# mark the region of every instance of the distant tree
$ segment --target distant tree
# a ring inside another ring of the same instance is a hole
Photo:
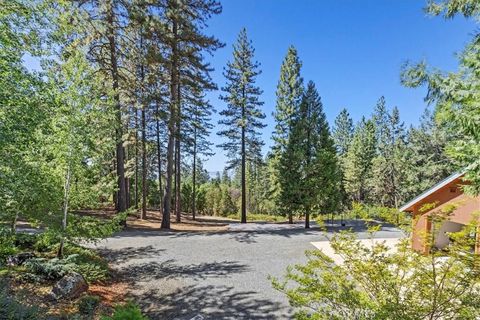
[[[376,153],[376,146],[375,125],[373,121],[362,118],[359,124],[357,124],[352,141],[347,153],[345,161],[345,177],[344,186],[348,196],[353,200],[360,202],[367,201],[371,192],[371,184],[373,160],[374,160]]]
[[[197,92],[185,102],[185,114],[189,116],[183,121],[185,122],[182,134],[186,150],[192,157],[192,197],[189,199],[193,202],[188,206],[191,207],[192,219],[195,220],[196,213],[197,187],[197,175],[199,167],[200,156],[210,156],[214,154],[212,151],[211,147],[213,143],[209,141],[208,137],[213,126],[211,123],[211,115],[214,110],[208,101],[206,101],[204,96]]]
[[[258,130],[266,126],[260,121],[266,117],[260,108],[263,104],[259,99],[262,92],[255,84],[256,78],[260,73],[258,63],[253,61],[254,57],[254,50],[251,42],[247,37],[246,29],[242,29],[234,46],[233,57],[233,61],[228,63],[224,75],[227,81],[226,86],[221,90],[226,93],[220,98],[227,103],[227,108],[219,113],[223,118],[218,122],[225,127],[218,134],[228,140],[218,146],[228,152],[229,162],[229,167],[235,167],[240,166],[241,170],[241,222],[246,223],[247,208],[246,201],[247,192],[246,179],[246,171],[247,161],[255,157],[257,151],[263,143],[260,139]]]
[[[388,113],[383,96],[378,103],[374,117],[376,121],[377,153],[374,161],[373,172],[373,189],[377,203],[384,206],[399,208],[401,201],[407,200],[402,198],[405,183],[406,161],[406,134],[403,122],[401,122],[398,108],[393,108],[391,113]]]
[[[333,129],[333,133],[332,135],[334,140],[338,155],[342,157],[347,153],[350,143],[352,139],[354,128],[353,121],[348,112],[347,109],[343,108],[335,120],[335,124]]]
[[[447,156],[445,148],[452,138],[450,134],[441,126],[436,122],[434,114],[427,107],[420,119],[419,127],[410,127],[407,133],[407,138],[406,161],[404,165],[406,169],[404,198],[412,198],[434,185],[454,172],[456,169],[451,159]]]

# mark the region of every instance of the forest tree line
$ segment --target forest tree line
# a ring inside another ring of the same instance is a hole
[[[372,114],[355,123],[346,109],[341,110],[332,125],[327,122],[320,91],[312,81],[304,81],[301,70],[303,66],[296,47],[290,46],[282,63],[277,88],[272,149],[263,155],[265,118],[261,88],[255,83],[261,72],[261,64],[256,61],[254,46],[245,29],[240,30],[231,58],[224,68],[225,85],[219,88],[212,80],[208,57],[224,46],[220,40],[208,33],[208,20],[222,11],[221,4],[213,0],[140,0],[102,1],[16,0],[6,2],[0,10],[1,45],[0,112],[0,212],[2,219],[15,225],[18,216],[43,220],[59,216],[66,222],[67,212],[79,209],[114,206],[117,212],[138,210],[140,218],[147,218],[147,209],[158,209],[162,214],[162,228],[170,228],[170,212],[179,223],[183,212],[225,216],[239,213],[242,221],[246,222],[247,212],[286,216],[292,223],[294,216],[305,216],[307,228],[310,214],[334,214],[347,209],[355,202],[395,208],[469,162],[447,153],[453,141],[458,141],[459,133],[453,125],[437,120],[439,112],[426,110],[417,126],[406,127],[402,121],[398,109],[389,105],[384,97],[380,97]],[[218,146],[228,154],[229,162],[221,175],[210,177],[202,163],[213,154],[210,134],[220,134],[224,142]],[[41,71],[29,71],[22,62],[27,54],[41,60]],[[219,91],[223,105],[211,106],[206,93]],[[416,85],[414,75],[406,72],[401,80],[407,85]],[[216,108],[219,112],[220,123],[213,123],[212,118]]]

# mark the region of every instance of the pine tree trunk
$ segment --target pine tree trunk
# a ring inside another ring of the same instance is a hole
[[[158,172],[159,194],[160,202],[159,209],[161,215],[163,212],[163,207],[161,202],[163,198],[162,177],[161,153],[160,129],[160,121],[157,117],[156,121],[156,134],[157,150]],[[158,118],[159,116],[159,106],[157,101],[156,108],[157,116]]]
[[[142,167],[142,204],[141,219],[146,219],[147,215],[146,211],[147,207],[147,163],[146,136],[146,125],[145,106],[143,106],[142,111]]]
[[[175,144],[176,158],[176,170],[175,172],[176,176],[175,183],[176,181],[175,194],[175,204],[176,222],[181,222],[181,103],[180,88],[179,79],[177,79],[177,126],[176,130],[177,132]]]
[[[139,128],[138,113],[136,108],[134,106],[135,118],[135,142],[134,146],[135,150],[135,167],[134,184],[135,204],[135,209],[138,209],[138,170],[139,164],[138,143],[138,134]]]
[[[305,227],[306,229],[310,228],[310,208],[308,205],[305,212]]]
[[[116,117],[116,156],[118,191],[116,207],[117,212],[124,212],[126,209],[126,193],[125,180],[124,157],[122,121],[122,114],[119,89],[119,77],[117,56],[115,36],[113,2],[109,0],[107,10],[108,38],[111,67],[112,87],[114,94]]]
[[[130,187],[130,179],[126,177],[125,179],[126,197],[126,207],[129,208],[130,208],[131,204]],[[128,162],[128,159],[127,160]]]
[[[196,149],[197,147],[196,142],[197,144],[197,138],[196,134],[197,130],[195,127],[194,130],[193,151],[193,162],[192,183],[192,219],[195,220],[196,212],[196,159],[197,153]]]
[[[141,103],[142,107],[141,114],[142,138],[142,204],[141,219],[146,219],[147,214],[146,210],[147,210],[147,167],[146,132],[146,110],[145,102],[142,94],[141,99],[142,99]],[[143,87],[144,71],[144,67],[142,64],[141,69],[141,75],[142,85]],[[143,94],[143,89],[142,92]]]
[[[244,126],[242,126],[241,143],[241,223],[246,223],[247,221],[246,214],[246,157],[245,134],[245,130]],[[245,119],[245,108],[243,108],[242,111],[242,119]]]
[[[172,42],[172,57],[171,70],[170,93],[171,102],[170,105],[170,117],[168,125],[169,133],[167,151],[167,175],[163,208],[163,212],[161,228],[164,229],[170,229],[170,211],[172,191],[174,156],[174,141],[176,133],[177,132],[175,127],[177,122],[177,94],[178,78],[177,74],[178,70],[177,44],[175,40]],[[174,19],[173,24],[173,30],[174,38],[176,40],[177,32],[177,25]]]

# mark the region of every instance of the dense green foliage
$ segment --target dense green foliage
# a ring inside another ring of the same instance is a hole
[[[142,315],[142,313],[139,307],[135,304],[131,302],[128,303],[124,305],[117,305],[114,310],[113,314],[111,317],[107,316],[104,316],[100,319],[105,320],[147,320],[148,318]]]
[[[426,256],[413,251],[407,239],[397,245],[394,253],[382,242],[375,243],[371,246],[358,240],[354,234],[348,232],[335,234],[330,242],[335,254],[342,258],[343,264],[334,264],[332,258],[320,251],[308,252],[308,262],[303,265],[297,265],[288,269],[285,282],[273,279],[274,286],[286,294],[293,306],[297,308],[296,319],[433,319],[441,318],[448,319],[476,319],[480,314],[480,290],[479,273],[475,255],[471,252],[472,240],[468,235],[472,227],[451,236],[457,240],[448,247],[448,257],[442,251]]]
[[[479,83],[479,55],[480,45],[478,41],[479,33],[474,34],[472,43],[468,44],[460,56],[458,73],[446,73],[430,68],[423,62],[413,65],[407,64],[402,75],[402,80],[405,85],[416,87],[423,85],[428,85],[428,93],[426,100],[430,103],[436,104],[436,118],[445,128],[448,135],[455,138],[447,143],[447,153],[457,166],[466,170],[466,178],[473,183],[466,189],[475,194],[480,193],[480,111],[478,107],[478,102],[480,98],[478,91]],[[457,15],[479,19],[479,4],[474,1],[459,0],[451,1],[431,2],[426,11],[434,15],[443,15],[447,18],[452,18]]]

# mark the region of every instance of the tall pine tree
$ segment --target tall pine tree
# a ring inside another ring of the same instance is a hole
[[[293,123],[298,112],[302,97],[303,91],[303,80],[300,74],[300,70],[302,65],[298,56],[297,51],[293,46],[290,46],[281,67],[279,80],[276,93],[276,109],[274,113],[275,123],[275,129],[273,135],[274,144],[273,149],[273,157],[272,162],[275,169],[275,173],[272,178],[272,194],[281,209],[283,214],[287,214],[289,218],[289,223],[293,223],[292,210],[286,206],[287,200],[293,197],[290,192],[293,186],[283,190],[281,185],[286,186],[282,182],[280,176],[282,172],[293,172],[297,169],[296,164],[296,152],[293,140],[296,138],[289,138],[293,130]]]
[[[242,29],[239,35],[237,42],[234,46],[233,57],[233,61],[227,63],[227,67],[224,73],[227,83],[222,89],[225,93],[220,98],[227,103],[227,108],[219,113],[223,118],[218,122],[225,127],[218,134],[228,140],[219,146],[229,153],[228,154],[230,167],[241,165],[241,222],[246,224],[246,195],[247,191],[246,186],[246,165],[248,160],[252,158],[252,151],[257,150],[263,143],[259,138],[257,131],[266,126],[260,121],[266,117],[260,108],[263,104],[259,99],[262,92],[255,84],[256,78],[260,73],[259,67],[259,63],[254,61],[254,49],[251,42],[247,37],[246,29]]]
[[[305,227],[310,228],[310,214],[313,209],[321,213],[327,213],[335,211],[338,204],[341,179],[334,143],[331,137],[329,128],[323,108],[322,102],[313,82],[310,81],[303,96],[298,113],[294,121],[286,156],[289,156],[292,162],[296,162],[295,172],[289,171],[287,167],[282,168],[281,177],[282,190],[294,189],[282,194],[294,196],[292,199],[284,199],[284,202],[292,201],[299,204],[299,209],[303,210],[305,217]]]

